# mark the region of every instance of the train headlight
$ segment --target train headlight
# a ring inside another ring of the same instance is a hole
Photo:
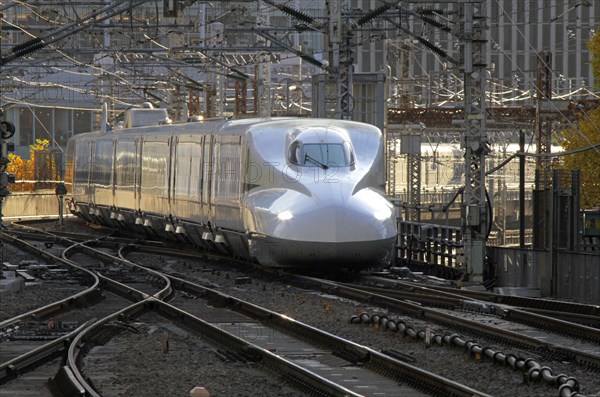
[[[293,214],[288,210],[284,211],[283,211],[278,214],[278,219],[283,221],[288,220],[293,218]]]
[[[387,208],[383,208],[375,211],[374,214],[373,214],[376,219],[380,221],[383,221],[390,218],[392,214],[392,213],[391,209]]]

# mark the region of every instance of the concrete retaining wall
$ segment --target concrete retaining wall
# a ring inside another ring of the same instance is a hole
[[[41,216],[57,217],[59,212],[58,199],[53,189],[33,192],[15,192],[5,198],[2,204],[2,209],[3,219],[9,221],[15,219],[24,219],[28,217]]]

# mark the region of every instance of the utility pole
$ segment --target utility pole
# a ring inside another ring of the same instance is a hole
[[[336,76],[337,80],[337,92],[339,100],[337,105],[336,112],[339,119],[353,119],[353,93],[354,55],[353,51],[354,43],[354,31],[366,24],[379,17],[395,6],[394,2],[386,3],[357,19],[353,20],[346,15],[343,19],[342,12],[342,0],[332,0],[328,2],[329,12],[329,44],[330,62],[331,67],[329,72]]]
[[[496,242],[502,246],[506,245],[506,218],[507,196],[507,189],[505,177],[505,168],[501,168],[498,172],[497,181],[497,189],[494,195],[495,213],[495,224],[498,230]],[[502,154],[501,158],[507,158],[507,142],[502,144]]]
[[[256,68],[256,82],[258,90],[258,107],[257,109],[259,117],[270,117],[272,114],[271,91],[271,65],[270,54],[263,50],[258,56]],[[262,10],[267,10],[262,1],[259,1],[256,19],[256,24],[259,29],[268,27],[270,18],[266,11],[260,11]],[[265,48],[267,46],[267,41],[263,36],[258,36],[258,43],[264,43]]]
[[[337,100],[336,107],[336,118],[343,118],[342,103],[343,90],[340,83],[340,46],[342,42],[342,14],[341,9],[343,0],[330,0],[326,2],[328,14],[329,14],[327,30],[325,37],[325,48],[327,49],[328,57],[327,63],[329,66],[329,73],[336,77],[336,88],[335,92]],[[346,91],[345,96],[347,100],[350,93]]]
[[[354,61],[353,50],[353,32],[348,26],[350,20],[346,20],[337,30],[343,29],[343,35],[339,47],[339,63],[336,65],[339,78],[338,86],[339,104],[339,118],[343,119],[352,120],[353,106],[353,65]]]
[[[421,136],[419,132],[412,129],[421,127],[417,125],[413,127],[407,125],[408,134],[402,135],[401,140],[401,154],[406,154],[407,168],[407,180],[408,178],[406,214],[405,220],[415,222],[421,222],[420,206],[421,202],[421,163],[422,159],[421,152]]]
[[[189,116],[189,109],[187,103],[187,93],[185,87],[178,83],[179,77],[185,73],[180,66],[174,66],[168,69],[169,80],[174,83],[172,88],[168,92],[167,98],[170,117],[176,121],[186,121]],[[164,19],[168,18],[177,25],[185,25],[185,20],[179,13],[179,9],[180,5],[178,0],[164,1],[163,14]],[[169,48],[185,46],[184,35],[168,32],[168,42]]]
[[[523,129],[519,129],[519,150],[521,154],[519,156],[520,160],[519,161],[519,246],[521,250],[521,285],[525,286],[529,284],[529,280],[526,263],[527,255],[524,249],[525,249],[525,164],[525,134]]]
[[[222,117],[224,113],[225,89],[225,81],[223,75],[220,73],[211,73],[208,77],[209,84],[207,85],[206,96],[206,117]],[[207,36],[208,38],[207,43],[208,47],[217,47],[223,45],[224,29],[223,23],[219,22],[212,22],[208,27]],[[219,56],[219,58],[223,56],[222,52]]]
[[[536,130],[537,154],[547,154],[551,153],[551,140],[552,130],[551,121],[547,109],[549,109],[552,97],[552,53],[547,51],[538,53],[537,60],[536,83],[537,94],[536,109]],[[540,177],[535,179],[538,183],[535,188],[539,190],[549,187],[551,183],[550,176],[550,162],[549,158],[539,156],[537,159],[536,168]]]
[[[465,258],[469,282],[475,284],[482,284],[485,259],[485,247],[490,221],[487,206],[485,182],[485,156],[491,151],[486,130],[485,98],[486,70],[485,39],[486,21],[483,7],[484,1],[475,1],[461,4],[460,8],[462,18],[460,35],[463,52],[462,63],[461,67],[464,79],[465,102],[464,109],[465,131],[460,143],[465,152],[465,187],[463,195],[462,212],[462,226]]]
[[[14,143],[7,140],[12,138],[15,133],[15,126],[9,121],[0,120],[1,153],[0,154],[0,237],[3,229],[2,219],[3,215],[3,200],[11,193],[8,189],[8,185],[15,182],[15,178],[14,174],[8,173],[6,171],[9,161],[8,154],[16,149]],[[0,263],[4,263],[5,255],[2,239],[0,239]],[[0,109],[0,119],[3,115],[3,113]]]

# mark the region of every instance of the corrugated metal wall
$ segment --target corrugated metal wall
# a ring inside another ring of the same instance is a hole
[[[556,252],[556,280],[552,279],[552,268],[550,252],[544,251],[499,247],[490,247],[490,259],[496,264],[497,274],[497,287],[519,287],[539,289],[542,297],[552,296],[562,299],[571,299],[583,303],[600,304],[600,255],[581,252]]]
[[[592,303],[600,303],[600,255],[594,255],[587,253],[580,253],[558,252],[557,272],[558,276],[557,283],[557,294],[559,297],[572,298],[579,302]]]

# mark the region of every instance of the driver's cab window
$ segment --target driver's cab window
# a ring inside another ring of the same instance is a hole
[[[349,167],[353,165],[355,161],[352,147],[349,142],[345,141],[340,143],[306,143],[296,140],[290,146],[288,154],[288,161],[293,164],[300,166],[311,167],[320,167],[324,168],[333,167]]]

